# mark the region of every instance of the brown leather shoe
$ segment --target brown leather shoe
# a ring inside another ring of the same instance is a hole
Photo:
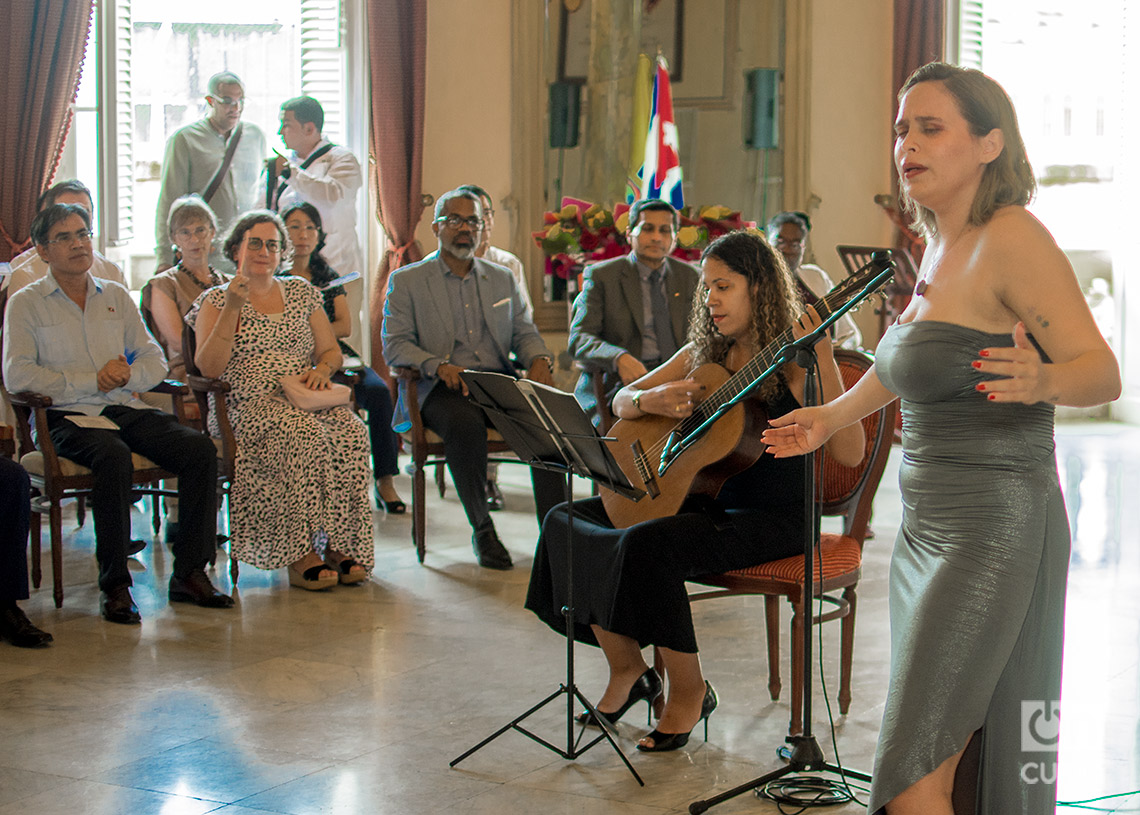
[[[194,603],[200,607],[215,608],[231,608],[234,604],[232,597],[219,592],[212,584],[203,569],[195,569],[184,577],[172,576],[170,580],[168,597],[171,602],[185,602]]]
[[[6,639],[17,647],[28,648],[43,647],[53,641],[53,635],[34,626],[19,607],[14,604],[8,608],[0,608],[0,639]]]
[[[103,592],[101,596],[101,614],[107,621],[119,624],[131,625],[141,623],[141,616],[127,585],[122,585],[111,590]]]

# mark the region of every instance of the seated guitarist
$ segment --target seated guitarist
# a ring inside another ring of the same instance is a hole
[[[598,498],[574,503],[573,510],[575,639],[601,647],[610,666],[609,683],[596,708],[613,723],[638,701],[652,702],[662,691],[662,678],[645,663],[641,648],[658,646],[671,684],[658,727],[637,744],[639,751],[671,751],[686,745],[691,730],[717,706],[716,693],[702,675],[685,582],[688,577],[746,567],[802,552],[804,524],[803,457],[777,460],[765,453],[740,472],[726,480],[716,498],[689,496],[678,513],[615,530]],[[757,230],[727,234],[710,244],[702,256],[702,284],[695,296],[688,342],[670,361],[619,390],[613,409],[622,422],[653,414],[684,419],[706,394],[698,368],[711,362],[734,373],[789,328],[802,337],[822,322],[813,310],[801,315],[799,300],[785,264]],[[562,503],[547,515],[536,553],[526,606],[553,628],[564,632],[567,507]],[[789,363],[758,386],[743,407],[775,417],[798,407],[805,380],[804,369]],[[827,453],[843,464],[854,465],[863,458],[863,432],[858,422],[829,439]],[[829,341],[817,342],[824,401],[831,401],[844,391]],[[578,721],[596,725],[589,713],[582,713]]]

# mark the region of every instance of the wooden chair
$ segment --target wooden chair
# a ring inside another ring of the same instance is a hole
[[[913,258],[906,249],[894,247],[875,247],[844,245],[837,245],[836,249],[844,265],[847,274],[852,274],[869,262],[874,251],[892,251],[895,262],[895,278],[885,289],[886,302],[876,307],[876,313],[879,317],[879,325],[878,338],[882,337],[888,327],[905,308],[912,296],[917,279],[917,266]]]
[[[865,457],[857,467],[845,467],[823,456],[822,473],[816,473],[822,488],[822,515],[843,517],[843,532],[822,534],[815,570],[815,595],[834,607],[813,619],[816,624],[842,618],[839,701],[840,712],[846,714],[849,708],[856,605],[856,587],[861,574],[861,558],[874,496],[887,462],[898,404],[897,400],[864,419]],[[769,665],[769,690],[772,700],[778,700],[781,688],[779,669],[779,597],[786,597],[792,606],[791,635],[792,690],[789,734],[802,733],[803,621],[804,558],[802,554],[736,571],[696,578],[692,581],[713,588],[689,595],[691,601],[738,595],[764,595]],[[860,352],[837,348],[835,355],[846,388],[850,389],[871,366],[871,359]],[[842,596],[826,595],[841,590]]]
[[[220,435],[211,437],[218,452],[218,484],[219,506],[228,495],[234,479],[237,442],[227,412],[225,396],[231,389],[230,384],[222,379],[203,376],[195,363],[196,335],[192,327],[187,324],[183,326],[182,340],[183,356],[187,374],[186,382],[198,405],[200,420],[197,429],[206,434],[210,434],[209,421],[211,403],[216,415]],[[230,573],[232,585],[236,588],[238,581],[239,563],[230,551]]]
[[[418,370],[405,367],[392,368],[393,375],[405,385],[403,391],[412,427],[408,430],[399,434],[411,452],[412,462],[412,535],[419,562],[423,564],[426,552],[426,486],[425,467],[435,466],[437,487],[441,499],[445,492],[442,469],[446,462],[443,439],[424,425],[419,411],[418,384],[421,378]],[[487,428],[488,462],[518,462],[511,449],[496,430]]]
[[[12,406],[17,420],[18,461],[29,474],[32,490],[32,513],[30,533],[33,588],[39,588],[42,581],[41,552],[41,514],[49,514],[53,576],[53,598],[57,608],[61,607],[64,595],[62,577],[62,501],[75,498],[81,503],[94,487],[94,479],[90,469],[58,455],[48,433],[46,412],[52,405],[51,397],[31,392],[9,393],[0,376],[0,391]],[[162,488],[161,481],[176,477],[141,455],[132,454],[134,470],[132,481],[135,493],[152,496],[152,523],[156,536],[161,524],[161,498],[175,494]],[[164,381],[150,391],[174,396],[176,416],[182,421],[181,398],[189,392],[180,382]],[[0,330],[8,295],[6,289],[0,296]],[[33,441],[31,429],[34,423],[41,431]],[[79,512],[76,517],[81,527],[84,522],[84,512]]]

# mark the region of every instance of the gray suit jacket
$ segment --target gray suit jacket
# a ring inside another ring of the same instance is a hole
[[[618,358],[626,352],[641,360],[644,319],[641,286],[636,267],[627,255],[599,263],[585,269],[583,289],[574,300],[568,342],[568,351],[586,370],[603,372],[606,391],[611,397],[621,385],[616,366]],[[673,258],[667,258],[666,289],[675,342],[679,347],[685,344],[693,297],[699,283],[700,273],[694,266]],[[575,394],[584,410],[594,416],[597,408],[595,395],[587,376],[579,377]]]
[[[382,336],[384,357],[389,366],[415,367],[425,379],[418,391],[419,407],[440,380],[436,375],[438,365],[448,359],[455,345],[457,331],[449,304],[439,252],[435,252],[420,262],[398,269],[390,275],[384,309]],[[512,371],[511,352],[527,368],[536,357],[551,354],[534,325],[530,310],[526,308],[514,277],[507,269],[475,258],[471,274],[475,275],[488,331],[501,356],[501,371]],[[411,426],[402,384],[393,419],[393,428],[401,432]]]

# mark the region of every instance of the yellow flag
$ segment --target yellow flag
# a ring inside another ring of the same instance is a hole
[[[630,154],[627,172],[627,185],[626,198],[628,204],[641,198],[642,183],[640,173],[644,161],[646,140],[648,134],[652,94],[652,61],[646,54],[639,54],[634,83]]]

